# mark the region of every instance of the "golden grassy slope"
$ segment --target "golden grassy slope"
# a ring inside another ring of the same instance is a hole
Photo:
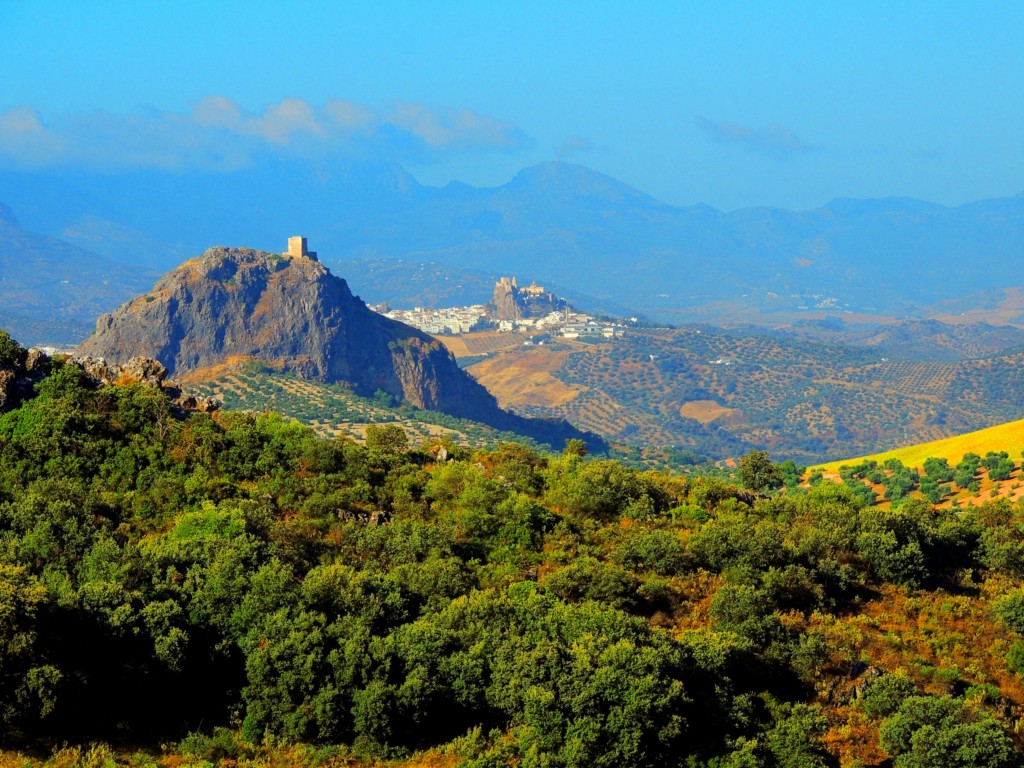
[[[920,468],[928,457],[946,458],[952,466],[959,462],[964,454],[971,452],[984,456],[987,451],[1005,451],[1015,460],[1019,460],[1024,446],[1024,419],[964,434],[868,456],[837,461],[813,467],[826,472],[835,472],[843,465],[852,465],[868,459],[873,459],[881,463],[891,458],[896,458],[907,466]]]

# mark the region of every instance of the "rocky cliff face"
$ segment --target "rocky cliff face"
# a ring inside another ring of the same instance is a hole
[[[566,302],[533,283],[525,289],[519,289],[515,278],[502,277],[496,284],[490,306],[491,313],[499,320],[520,320],[525,317],[542,317],[554,311],[560,311],[566,308]]]
[[[358,394],[371,395],[379,389],[417,406],[479,421],[504,429],[522,430],[553,442],[580,434],[568,425],[524,419],[500,410],[494,398],[459,367],[443,345],[422,332],[371,311],[349,289],[347,283],[313,259],[245,249],[217,247],[184,264],[160,280],[153,289],[99,319],[95,333],[80,346],[75,354],[121,364],[136,356],[151,357],[165,365],[171,375],[179,376],[238,357],[254,357],[278,364],[305,377],[322,381],[348,381]]]
[[[520,320],[522,316],[521,308],[516,300],[517,289],[508,278],[501,278],[495,286],[490,306],[493,316],[500,320]]]

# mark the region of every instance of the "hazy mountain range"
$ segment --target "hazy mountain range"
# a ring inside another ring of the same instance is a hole
[[[1024,251],[1024,195],[949,207],[908,199],[838,200],[808,212],[756,207],[725,213],[703,205],[680,207],[665,204],[623,183],[579,165],[548,163],[525,169],[499,188],[475,188],[455,182],[442,188],[424,186],[397,164],[355,164],[316,173],[301,165],[284,164],[228,174],[182,175],[151,173],[111,176],[84,173],[0,173],[0,199],[11,207],[26,230],[54,237],[127,266],[125,281],[135,280],[140,266],[160,273],[215,244],[242,245],[280,251],[288,234],[304,233],[324,261],[349,280],[354,291],[369,301],[449,303],[488,299],[488,282],[494,275],[511,273],[549,285],[595,309],[630,311],[666,321],[750,322],[781,313],[848,312],[901,317],[922,314],[926,306],[1016,283],[1015,267]],[[73,263],[99,265],[97,258],[78,257]],[[3,276],[10,280],[17,270],[3,262]]]
[[[27,231],[21,227],[11,210],[0,202],[0,325],[25,343],[75,344],[91,331],[98,316],[108,311],[136,293],[146,290],[160,273],[153,270],[128,266],[123,262],[104,257],[61,239]]]

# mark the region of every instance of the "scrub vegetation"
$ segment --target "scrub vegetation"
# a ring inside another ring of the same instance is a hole
[[[97,387],[75,366],[56,361],[32,398],[0,417],[0,708],[7,765],[91,766],[276,765],[667,766],[1008,766],[1020,764],[1019,718],[1024,711],[1024,507],[1001,499],[965,509],[940,508],[908,494],[882,508],[843,482],[801,487],[797,470],[753,451],[739,465],[739,482],[634,470],[614,460],[588,457],[580,440],[556,454],[511,442],[473,451],[441,435],[416,447],[395,423],[370,426],[364,444],[328,436],[270,413],[175,411],[159,389],[136,385]]]

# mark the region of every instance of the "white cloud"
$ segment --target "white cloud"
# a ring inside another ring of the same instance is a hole
[[[398,102],[385,117],[385,121],[418,137],[430,150],[444,150],[451,149],[472,150],[484,148],[503,149],[516,149],[522,147],[526,140],[525,134],[511,122],[501,120],[466,109],[435,109],[423,104]]]
[[[565,158],[573,155],[591,153],[594,149],[593,145],[587,138],[577,135],[571,135],[564,140],[557,150],[557,154],[559,158]]]
[[[377,115],[373,109],[365,105],[342,99],[333,99],[326,102],[323,109],[325,116],[331,120],[340,128],[347,131],[363,133],[371,133],[379,123]]]
[[[67,150],[66,142],[59,136],[47,130],[44,126],[38,112],[27,106],[17,106],[0,113],[0,157],[8,156],[14,160],[14,164],[20,167],[30,167],[47,164],[53,158],[60,158]]]
[[[210,127],[225,128],[230,130],[235,129],[242,124],[244,117],[242,110],[235,102],[223,96],[208,96],[200,100],[193,105],[191,113],[191,120],[196,124],[203,127]]]
[[[319,122],[314,108],[307,102],[297,99],[285,99],[279,104],[270,106],[262,116],[250,120],[246,123],[256,135],[273,144],[287,144],[295,134],[306,133],[322,139],[327,138],[328,133]]]
[[[100,169],[229,170],[250,165],[267,156],[374,158],[423,163],[456,154],[519,150],[529,144],[526,135],[513,123],[465,109],[440,108],[402,101],[382,110],[343,99],[333,99],[318,107],[301,99],[287,98],[259,112],[248,112],[226,96],[212,95],[199,100],[184,114],[151,109],[124,116],[101,111],[58,116],[46,121],[31,107],[16,107],[0,113],[0,165],[15,166],[72,165]]]
[[[733,122],[725,121],[715,121],[698,114],[695,118],[695,123],[708,139],[719,143],[743,146],[750,151],[774,157],[778,159],[787,159],[798,154],[803,154],[814,151],[817,147],[802,140],[790,129],[780,124],[773,124],[765,128],[757,129]]]

